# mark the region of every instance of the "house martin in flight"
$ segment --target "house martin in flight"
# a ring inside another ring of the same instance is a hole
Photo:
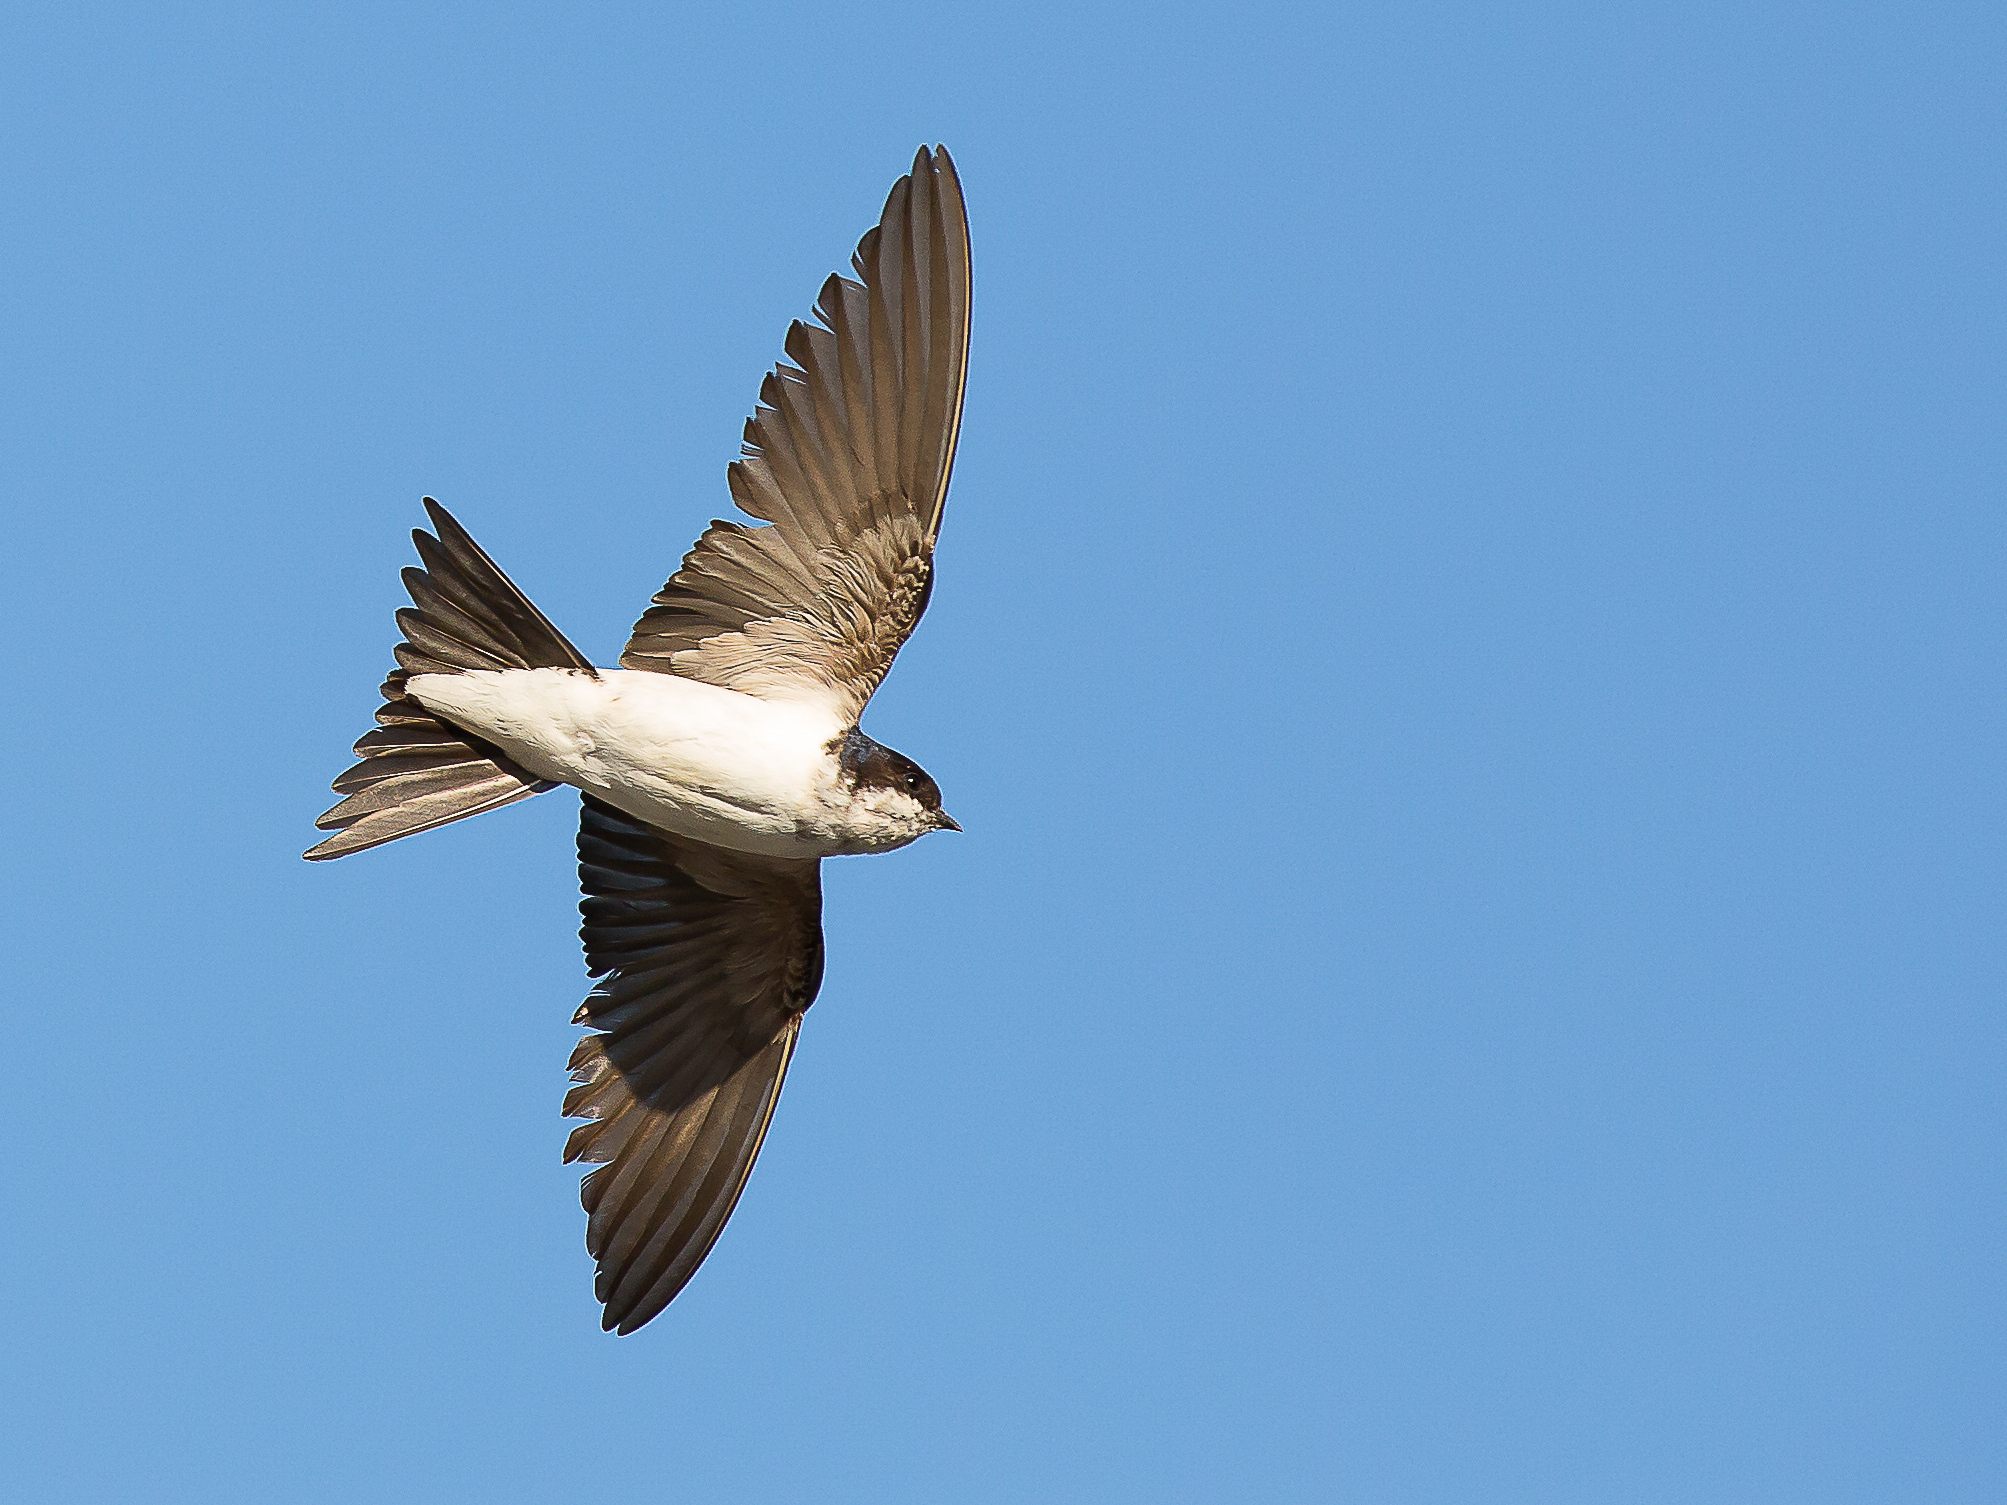
[[[425,500],[433,531],[413,533],[422,567],[403,571],[410,598],[375,726],[354,745],[360,760],[333,782],[342,799],[316,822],[329,836],[305,856],[337,858],[569,785],[581,790],[582,943],[595,987],[574,1020],[589,1030],[572,1053],[567,1160],[594,1163],[581,1188],[604,1328],[627,1334],[653,1319],[683,1289],[716,1241],[758,1156],[802,1023],[823,976],[820,862],[830,856],[886,852],[955,825],[925,770],[859,730],[859,716],[925,609],[963,404],[970,315],[970,249],[962,191],[947,151],[922,149],[853,255],[854,277],[831,275],[809,321],[792,324],[728,476],[732,499],[755,522],[713,521],[637,622],[616,668],[598,668],[575,648],[436,501]]]

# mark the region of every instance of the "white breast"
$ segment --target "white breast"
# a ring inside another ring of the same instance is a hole
[[[844,730],[821,708],[767,700],[669,675],[604,669],[596,679],[573,670],[538,669],[413,676],[405,688],[421,704],[499,746],[531,773],[583,788],[645,821],[715,845],[774,856],[818,856],[833,850],[828,827],[835,809],[848,799],[836,786],[836,764],[828,746]]]

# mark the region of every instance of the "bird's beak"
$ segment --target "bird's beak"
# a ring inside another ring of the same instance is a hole
[[[964,829],[958,823],[944,811],[936,811],[937,819],[936,823],[937,828],[960,832]]]

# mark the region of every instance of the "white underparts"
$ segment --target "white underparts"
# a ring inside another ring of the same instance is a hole
[[[644,821],[709,844],[770,856],[810,857],[883,850],[906,844],[931,827],[926,815],[912,800],[857,795],[843,778],[832,747],[845,730],[823,706],[765,699],[667,674],[602,669],[597,677],[566,668],[413,675],[405,691],[427,709],[494,744],[532,774],[580,787]]]

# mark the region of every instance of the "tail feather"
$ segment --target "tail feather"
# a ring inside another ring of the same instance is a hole
[[[595,673],[591,664],[534,605],[441,505],[428,498],[424,502],[438,538],[414,529],[413,537],[425,569],[407,569],[403,576],[417,606],[397,613],[401,630],[416,621],[428,637],[428,643],[401,642],[395,653],[405,673],[451,672],[473,668],[572,668]],[[471,655],[487,656],[497,662],[471,662]],[[436,610],[441,600],[454,610]]]
[[[342,856],[522,800],[556,786],[519,768],[498,749],[428,711],[404,692],[411,675],[489,670],[563,667],[596,674],[590,663],[526,597],[442,506],[429,498],[424,502],[438,537],[415,529],[413,536],[425,568],[407,568],[402,575],[415,605],[395,615],[404,639],[395,648],[397,667],[384,682],[377,726],[354,744],[359,761],[334,780],[334,791],[347,796],[318,819],[317,826],[336,833],[304,854],[314,861]]]

